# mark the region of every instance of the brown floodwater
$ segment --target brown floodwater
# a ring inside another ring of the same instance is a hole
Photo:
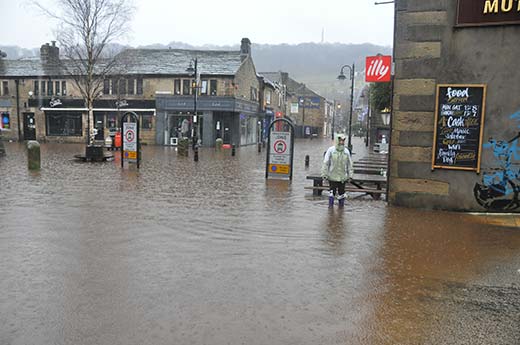
[[[228,150],[200,149],[200,161],[177,156],[174,147],[144,146],[141,168],[120,168],[120,161],[86,164],[73,161],[72,156],[83,151],[83,145],[42,143],[42,171],[28,172],[25,145],[6,142],[7,155],[0,158],[0,344],[151,344],[367,344],[382,345],[411,344],[476,344],[512,344],[520,338],[520,305],[520,224],[515,218],[499,221],[468,214],[397,208],[368,198],[351,199],[343,210],[328,208],[326,198],[312,196],[304,187],[311,184],[305,174],[319,170],[321,156],[329,144],[328,140],[296,141],[293,181],[265,180],[265,151],[258,153],[256,147],[241,147],[233,158]],[[361,138],[354,138],[355,159],[365,154]],[[304,168],[305,154],[310,156],[311,167]]]

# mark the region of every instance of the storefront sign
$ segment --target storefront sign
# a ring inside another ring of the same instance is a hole
[[[366,57],[365,69],[365,76],[366,82],[391,82],[391,71],[392,57],[379,55],[380,56],[370,56]]]
[[[432,165],[432,169],[436,168],[466,170],[472,170],[478,173],[480,169],[480,164],[485,108],[486,85],[464,85],[451,84],[447,85],[438,85],[437,90]]]
[[[494,25],[520,24],[520,0],[459,0],[458,3],[457,19],[456,26],[471,26]]]

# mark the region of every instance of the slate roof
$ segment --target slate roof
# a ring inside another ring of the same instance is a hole
[[[192,50],[170,49],[151,50],[145,49],[129,49],[124,51],[118,56],[125,64],[128,63],[128,68],[127,73],[134,74],[187,74],[186,70],[189,65],[191,60],[197,58],[198,62],[198,73],[206,75],[235,75],[242,63],[240,55],[240,51],[208,51]]]
[[[242,63],[240,55],[240,51],[206,51],[171,49],[160,49],[155,50],[145,49],[129,49],[120,53],[117,57],[124,65],[125,74],[156,75],[187,75],[186,71],[192,59],[197,58],[198,62],[198,73],[206,75],[235,75]],[[0,59],[0,76],[11,77],[64,76],[68,74],[64,69],[58,65],[46,64],[39,59],[24,59],[14,60]],[[65,65],[68,61],[63,59],[60,62]]]

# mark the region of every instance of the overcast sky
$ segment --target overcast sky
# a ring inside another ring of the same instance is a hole
[[[393,4],[381,5],[374,5],[374,0],[265,0],[257,1],[235,0],[200,0],[196,1],[184,0],[133,0],[136,7],[135,15],[131,23],[131,31],[127,39],[118,43],[136,46],[157,43],[166,44],[173,41],[179,41],[194,45],[212,44],[223,45],[238,44],[242,37],[248,37],[253,43],[266,44],[321,42],[323,29],[325,43],[371,43],[388,46],[392,45],[393,29]],[[53,30],[57,25],[28,4],[27,0],[0,0],[0,17],[2,24],[2,31],[0,45],[16,45],[26,48],[35,48],[54,39]],[[40,0],[42,4],[51,5],[56,2],[52,0]]]

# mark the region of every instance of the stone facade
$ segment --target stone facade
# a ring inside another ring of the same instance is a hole
[[[395,70],[389,184],[389,200],[391,204],[413,207],[456,210],[520,212],[518,197],[520,186],[520,155],[519,140],[509,143],[512,159],[509,172],[495,172],[502,168],[495,150],[487,144],[481,147],[481,172],[446,169],[432,169],[432,156],[436,93],[436,85],[441,84],[487,84],[483,145],[491,138],[507,142],[520,131],[520,101],[515,90],[520,89],[520,71],[515,67],[520,53],[520,47],[517,43],[520,32],[520,25],[505,25],[470,27],[456,27],[457,1],[437,0],[397,0],[396,5],[395,58]],[[477,190],[494,178],[493,187],[503,188],[501,192],[488,188],[482,193]]]

